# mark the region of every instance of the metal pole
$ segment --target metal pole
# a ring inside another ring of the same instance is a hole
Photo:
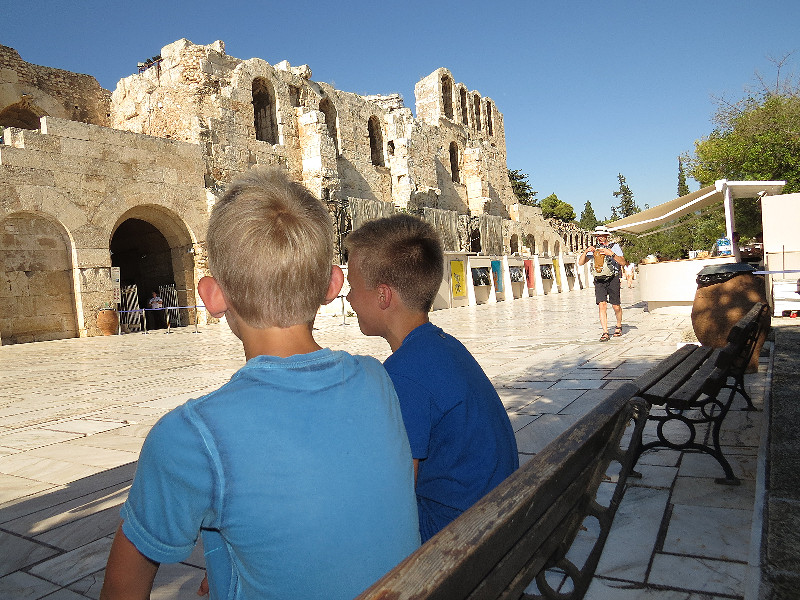
[[[194,306],[195,312],[195,328],[194,332],[195,334],[199,333],[197,325],[198,325],[199,306]]]

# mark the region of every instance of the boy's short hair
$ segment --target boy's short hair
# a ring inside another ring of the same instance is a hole
[[[312,321],[326,296],[330,280],[333,254],[333,232],[331,218],[325,206],[301,185],[289,180],[286,174],[277,169],[253,169],[235,179],[213,209],[209,221],[207,240],[209,267],[236,313],[250,326],[260,328],[275,326],[283,328]]]
[[[373,288],[380,284],[388,285],[396,290],[407,307],[413,310],[428,312],[432,306],[442,280],[444,255],[440,237],[432,225],[415,216],[401,213],[367,222],[345,238],[344,245],[349,253],[358,253],[358,266],[367,286]]]

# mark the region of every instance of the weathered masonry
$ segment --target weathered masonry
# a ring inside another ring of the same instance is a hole
[[[258,58],[243,60],[226,55],[222,41],[200,46],[183,39],[169,45],[120,82],[112,93],[102,89],[93,77],[26,63],[13,48],[0,46],[0,127],[4,127],[0,149],[0,338],[3,344],[97,334],[96,311],[114,300],[111,267],[118,267],[122,286],[134,304],[143,307],[152,290],[171,285],[181,306],[199,305],[195,283],[205,274],[204,237],[209,210],[232,177],[257,165],[280,166],[325,202],[334,216],[339,240],[366,219],[404,209],[424,216],[441,231],[448,250],[500,255],[517,253],[553,256],[580,248],[586,240],[579,232],[557,232],[542,218],[540,209],[517,205],[507,177],[504,118],[492,99],[455,81],[448,69],[439,68],[416,84],[416,119],[399,95],[361,97],[312,80],[309,66],[272,65]]]

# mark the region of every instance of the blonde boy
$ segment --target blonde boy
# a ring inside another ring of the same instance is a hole
[[[394,352],[384,363],[397,391],[414,460],[416,492],[422,542],[427,540],[493,488],[518,467],[517,447],[509,418],[492,384],[467,349],[457,340],[429,322],[428,314],[442,280],[444,257],[440,240],[432,226],[411,215],[400,214],[368,222],[344,240],[349,253],[348,278],[351,288],[347,298],[358,316],[359,326],[364,334],[384,337]]]
[[[385,370],[375,359],[322,349],[313,338],[312,326],[319,304],[335,299],[343,283],[342,271],[332,264],[332,226],[326,209],[303,188],[276,170],[251,172],[233,182],[211,214],[207,239],[210,273],[199,282],[198,290],[210,315],[226,318],[229,327],[242,342],[247,363],[220,389],[169,412],[153,427],[143,446],[136,474],[109,557],[101,598],[148,598],[159,563],[183,561],[192,552],[198,535],[202,536],[211,598],[353,598],[418,546],[412,462],[396,396]]]

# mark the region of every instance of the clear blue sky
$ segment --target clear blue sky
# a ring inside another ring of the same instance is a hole
[[[423,1],[389,2],[354,0],[339,2],[313,0],[225,2],[194,1],[0,0],[0,43],[13,47],[29,62],[94,75],[103,87],[113,90],[118,80],[136,72],[136,63],[159,53],[162,46],[184,37],[200,45],[223,39],[228,54],[243,59],[259,56],[273,65],[285,59],[293,65],[309,64],[315,79],[358,94],[400,93],[414,112],[414,83],[439,67],[449,67],[456,81],[493,99],[504,116],[509,167],[527,173],[540,199],[554,192],[580,214],[588,199],[600,219],[609,216],[619,172],[625,176],[639,206],[660,204],[677,196],[677,155],[693,149],[695,140],[711,132],[716,97],[739,99],[757,71],[772,78],[775,70],[768,57],[778,58],[796,50],[783,73],[800,63],[800,3],[796,0],[681,0]]]

